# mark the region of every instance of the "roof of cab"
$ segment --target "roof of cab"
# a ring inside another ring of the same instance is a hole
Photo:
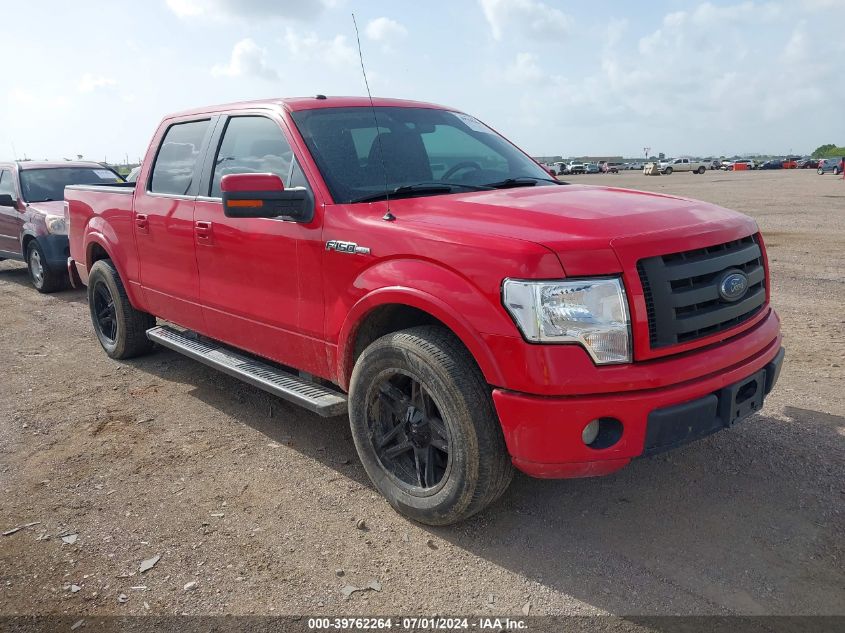
[[[20,170],[37,169],[62,168],[84,168],[107,169],[103,164],[93,161],[68,161],[64,160],[46,161],[39,161],[24,160],[20,161],[9,161],[4,163],[0,163],[3,166],[9,166],[16,165]]]
[[[371,107],[371,100],[367,97],[335,96],[320,96],[310,97],[299,97],[268,99],[238,102],[201,107],[172,114],[165,118],[180,117],[201,114],[210,114],[234,110],[281,107],[291,112],[296,111],[314,109],[348,107]],[[440,105],[409,100],[386,98],[372,98],[372,105],[376,107],[411,107],[435,109],[449,109]]]

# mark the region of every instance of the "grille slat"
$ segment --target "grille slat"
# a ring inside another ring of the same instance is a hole
[[[719,253],[700,255],[677,262],[676,261],[664,262],[666,270],[666,278],[672,280],[686,279],[715,273],[753,261],[761,256],[760,248],[755,242],[741,248],[728,250]]]
[[[642,259],[636,265],[644,293],[651,348],[659,348],[692,341],[733,327],[753,317],[766,303],[765,270],[759,241],[756,235],[705,248]],[[726,273],[733,270],[742,271],[748,278],[748,287],[744,296],[738,301],[731,302],[721,298],[719,284]]]

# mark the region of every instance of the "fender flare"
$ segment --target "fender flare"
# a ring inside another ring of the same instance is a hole
[[[143,309],[143,299],[139,285],[129,277],[122,262],[114,256],[115,249],[113,244],[104,233],[96,230],[87,230],[83,239],[83,252],[85,256],[84,266],[80,267],[84,270],[83,284],[87,285],[91,266],[90,253],[92,246],[97,245],[105,251],[122,281],[131,305],[137,309]],[[77,270],[82,276],[82,272],[78,265]]]
[[[30,228],[23,228],[20,236],[19,241],[21,248],[21,254],[25,259],[27,254],[24,248],[24,244],[28,241],[28,237],[37,240],[39,236]]]
[[[367,294],[356,302],[349,311],[339,333],[337,361],[337,375],[342,386],[348,388],[353,365],[354,343],[360,325],[370,313],[381,306],[393,304],[405,305],[426,312],[440,321],[454,333],[467,349],[479,367],[488,384],[503,384],[503,377],[493,354],[481,334],[470,322],[447,303],[431,293],[411,287],[397,285],[379,288]]]
[[[90,252],[92,245],[96,244],[105,250],[126,286],[131,280],[128,275],[129,271],[125,270],[124,262],[115,255],[118,251],[117,238],[111,225],[103,218],[99,216],[92,216],[85,229],[83,240],[83,252],[85,256],[85,270],[89,271],[92,264],[90,260]]]

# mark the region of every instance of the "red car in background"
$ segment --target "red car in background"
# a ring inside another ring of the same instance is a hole
[[[100,184],[123,182],[116,172],[98,163],[62,161],[51,162],[17,161],[0,164],[0,259],[14,259],[26,261],[33,286],[41,292],[48,293],[64,288],[67,281],[68,240],[64,212],[64,187],[73,184]]]

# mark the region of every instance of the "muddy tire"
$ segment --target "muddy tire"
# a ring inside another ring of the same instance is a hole
[[[64,289],[68,284],[67,274],[62,271],[57,271],[49,266],[43,251],[37,241],[33,239],[27,246],[26,259],[27,266],[31,282],[35,289],[44,294],[49,294]]]
[[[446,525],[460,521],[480,511],[501,496],[511,481],[513,469],[492,400],[490,388],[470,354],[453,334],[440,326],[422,326],[385,335],[366,348],[357,360],[351,378],[349,405],[351,430],[360,459],[373,484],[397,511],[417,521],[431,525]]]
[[[109,357],[116,359],[126,359],[148,353],[154,345],[146,336],[146,331],[156,325],[155,317],[147,313],[137,310],[131,305],[122,282],[111,260],[105,259],[95,262],[90,271],[88,285],[88,303],[94,329],[98,339]]]

